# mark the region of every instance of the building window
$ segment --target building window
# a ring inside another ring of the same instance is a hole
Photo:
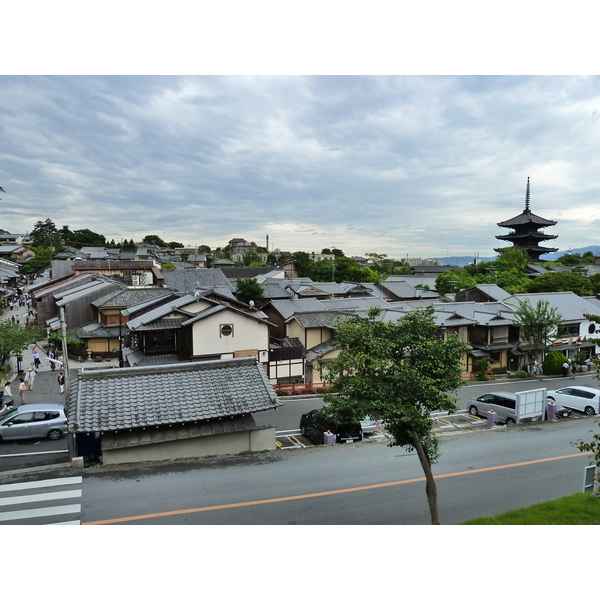
[[[596,326],[595,323],[591,323],[588,328],[588,332],[591,334],[594,334],[596,330]]]
[[[222,337],[233,336],[233,325],[231,324],[222,324],[224,325],[220,325],[220,336]]]

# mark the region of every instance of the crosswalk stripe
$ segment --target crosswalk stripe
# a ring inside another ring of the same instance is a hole
[[[67,485],[82,484],[82,476],[76,476],[74,477],[68,477],[36,481],[0,485],[0,493],[11,491],[42,488]]]
[[[37,502],[41,502],[81,497],[82,493],[80,489],[76,490],[46,493],[21,496],[16,496],[0,498],[0,506],[7,506],[17,504],[23,504]]]
[[[44,508],[13,511],[2,513],[0,513],[0,521],[6,521],[58,515],[80,512],[81,508],[81,504],[73,504],[75,505],[53,506]]]

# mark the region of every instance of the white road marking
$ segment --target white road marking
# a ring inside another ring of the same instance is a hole
[[[82,476],[75,476],[73,477],[58,478],[52,479],[35,481],[0,485],[0,493],[4,492],[29,489],[43,488],[67,485],[82,484]]]
[[[71,513],[76,513],[81,511],[81,504],[75,504],[73,505],[56,506],[37,509],[22,510],[0,513],[0,522],[7,521],[32,518],[66,514]]]
[[[16,496],[0,498],[0,506],[6,506],[20,504],[24,504],[36,502],[41,502],[66,499],[69,498],[80,498],[82,494],[81,488],[77,490],[63,491],[21,496]]]

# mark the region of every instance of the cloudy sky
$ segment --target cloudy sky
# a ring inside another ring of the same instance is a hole
[[[88,228],[111,239],[133,238],[136,242],[149,233],[188,245],[224,246],[234,236],[264,244],[269,235],[269,249],[316,251],[333,246],[352,256],[376,251],[394,258],[466,255],[494,256],[494,248],[507,245],[494,237],[508,232],[496,225],[524,210],[527,176],[531,181],[531,210],[559,223],[546,231],[559,237],[547,244],[565,250],[599,243],[600,198],[600,78],[583,76],[465,75],[237,75],[230,63],[218,74],[192,76],[112,75],[112,66],[93,75],[42,75],[36,66],[0,76],[0,184],[6,192],[1,195],[0,227],[11,232],[30,232],[36,221],[51,218],[58,227]],[[279,72],[245,65],[239,72]],[[318,73],[311,62],[306,72]],[[363,65],[353,62],[355,73]]]
[[[87,228],[113,239],[132,238],[137,241],[149,234],[191,245],[223,246],[234,236],[264,244],[268,234],[270,249],[316,251],[336,246],[349,255],[379,252],[395,258],[464,255],[494,256],[493,248],[506,245],[494,237],[507,232],[496,225],[524,210],[527,176],[531,182],[531,210],[559,223],[546,231],[559,236],[552,244],[562,250],[600,243],[600,77],[416,76],[7,76],[0,78],[0,182],[3,188],[1,227],[12,232],[30,231],[36,221],[51,218],[58,227]]]

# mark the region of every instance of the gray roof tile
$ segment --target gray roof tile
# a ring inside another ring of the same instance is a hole
[[[182,363],[150,367],[135,367],[123,369],[79,370],[77,379],[72,382],[70,402],[69,427],[71,431],[84,432],[118,431],[125,429],[162,426],[177,423],[182,424],[247,414],[271,409],[281,406],[263,368],[254,357],[214,361]]]

